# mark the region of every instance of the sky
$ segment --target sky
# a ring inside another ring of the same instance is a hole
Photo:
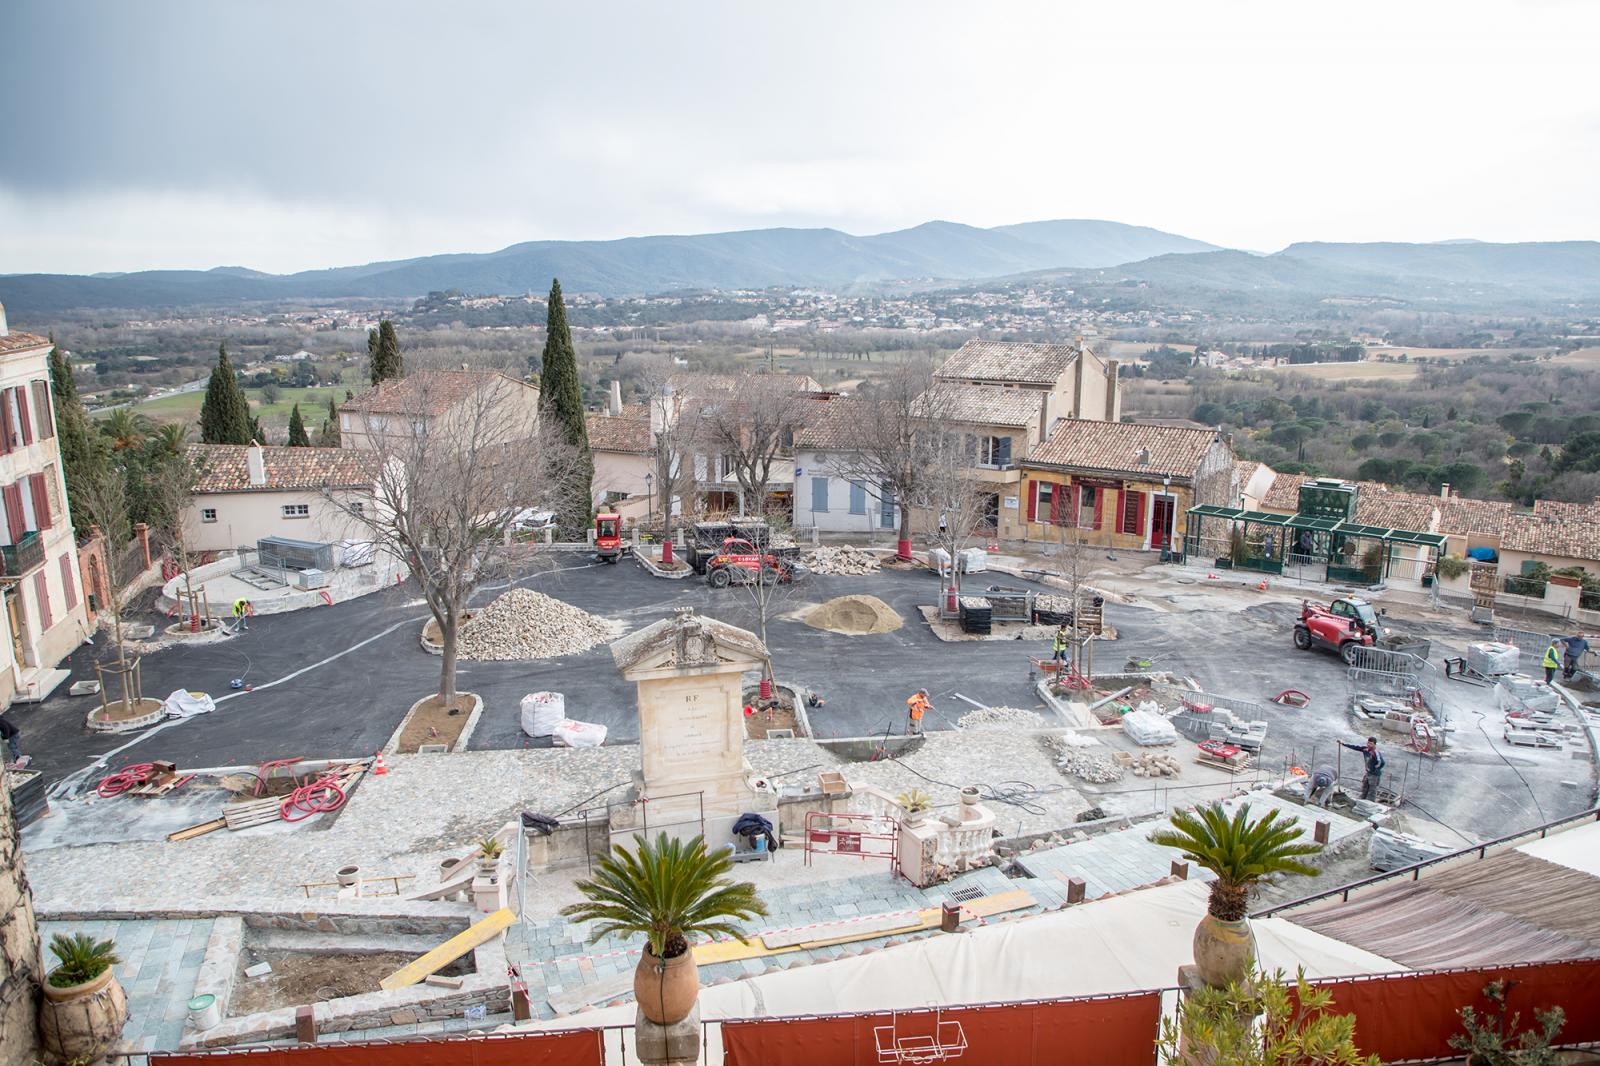
[[[447,252],[488,251],[532,239],[587,239],[791,226],[875,233],[942,219],[982,226],[1055,218],[1099,218],[1146,225],[1229,246],[1270,252],[1296,240],[1600,240],[1600,102],[1592,67],[1600,6],[1587,0],[1344,2],[945,3],[941,0],[777,3],[481,2],[6,0],[0,14],[0,273],[116,271],[237,265],[278,272]]]

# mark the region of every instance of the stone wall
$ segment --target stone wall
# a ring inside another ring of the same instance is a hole
[[[12,811],[7,774],[0,766],[0,1066],[30,1066],[35,1062],[38,1043],[37,1018],[40,972],[40,947],[30,891],[26,877],[18,830]]]
[[[602,814],[559,819],[560,823],[548,836],[534,830],[524,830],[527,853],[526,869],[531,872],[583,865],[609,854],[611,844],[608,819]]]

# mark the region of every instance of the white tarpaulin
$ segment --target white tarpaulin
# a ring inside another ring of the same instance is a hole
[[[1591,823],[1518,846],[1516,850],[1541,860],[1585,873],[1600,878],[1600,824]]]
[[[164,702],[163,708],[168,717],[185,718],[214,711],[215,703],[207,693],[176,690]]]

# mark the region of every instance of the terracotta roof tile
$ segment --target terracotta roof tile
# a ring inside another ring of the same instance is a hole
[[[918,399],[911,409],[920,417],[946,422],[1007,427],[1026,427],[1039,421],[1042,392],[1000,386],[963,384],[955,382],[939,381]]]
[[[1432,532],[1438,507],[1443,501],[1434,496],[1394,491],[1371,491],[1364,487],[1358,494],[1355,522],[1366,525],[1420,532]]]
[[[636,418],[591,413],[585,417],[590,450],[636,454],[651,454],[654,450],[654,440],[648,417]]]
[[[825,402],[816,416],[796,435],[795,448],[818,451],[846,450],[856,442],[855,416],[856,408],[860,401],[844,397],[835,397]]]
[[[0,354],[4,354],[42,347],[47,348],[51,346],[51,342],[46,338],[23,332],[12,331],[0,336]]]
[[[936,369],[935,376],[941,379],[1003,382],[1031,385],[1054,385],[1080,354],[1083,349],[1075,345],[983,341],[969,341]]]
[[[1057,423],[1046,441],[1037,446],[1025,462],[1025,466],[1044,465],[1109,471],[1159,479],[1164,475],[1179,478],[1191,478],[1205,454],[1220,439],[1215,429],[1195,429],[1136,423],[1068,419]]]
[[[1503,536],[1513,506],[1507,501],[1490,501],[1452,497],[1442,503],[1440,532],[1464,536],[1471,534],[1490,536]]]
[[[413,372],[404,378],[385,382],[356,396],[341,406],[342,411],[388,414],[417,414],[438,415],[466,399],[487,383],[498,378],[529,389],[534,387],[495,370],[424,368]]]
[[[1600,562],[1600,505],[1574,504],[1541,500],[1536,502],[1534,513],[1513,512],[1508,515],[1501,543],[1504,550]]]
[[[195,493],[247,492],[318,489],[325,487],[370,487],[374,482],[381,464],[376,453],[362,450],[318,447],[297,448],[283,447],[262,447],[267,484],[255,487],[250,483],[247,460],[250,446],[205,444],[190,444],[186,453],[200,472]]]

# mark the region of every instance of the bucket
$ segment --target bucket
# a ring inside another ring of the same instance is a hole
[[[772,699],[773,691],[773,684],[770,678],[764,677],[760,680],[759,687],[759,695],[761,700],[766,701]]]
[[[337,872],[336,877],[339,884],[343,887],[349,887],[355,885],[359,880],[359,867],[352,865],[340,868]]]
[[[662,547],[661,562],[664,564],[671,564],[674,562],[673,547],[673,543],[670,537],[662,541]]]
[[[221,1011],[214,995],[207,993],[195,996],[188,1001],[187,1007],[191,1024],[197,1032],[205,1031],[220,1023]]]

